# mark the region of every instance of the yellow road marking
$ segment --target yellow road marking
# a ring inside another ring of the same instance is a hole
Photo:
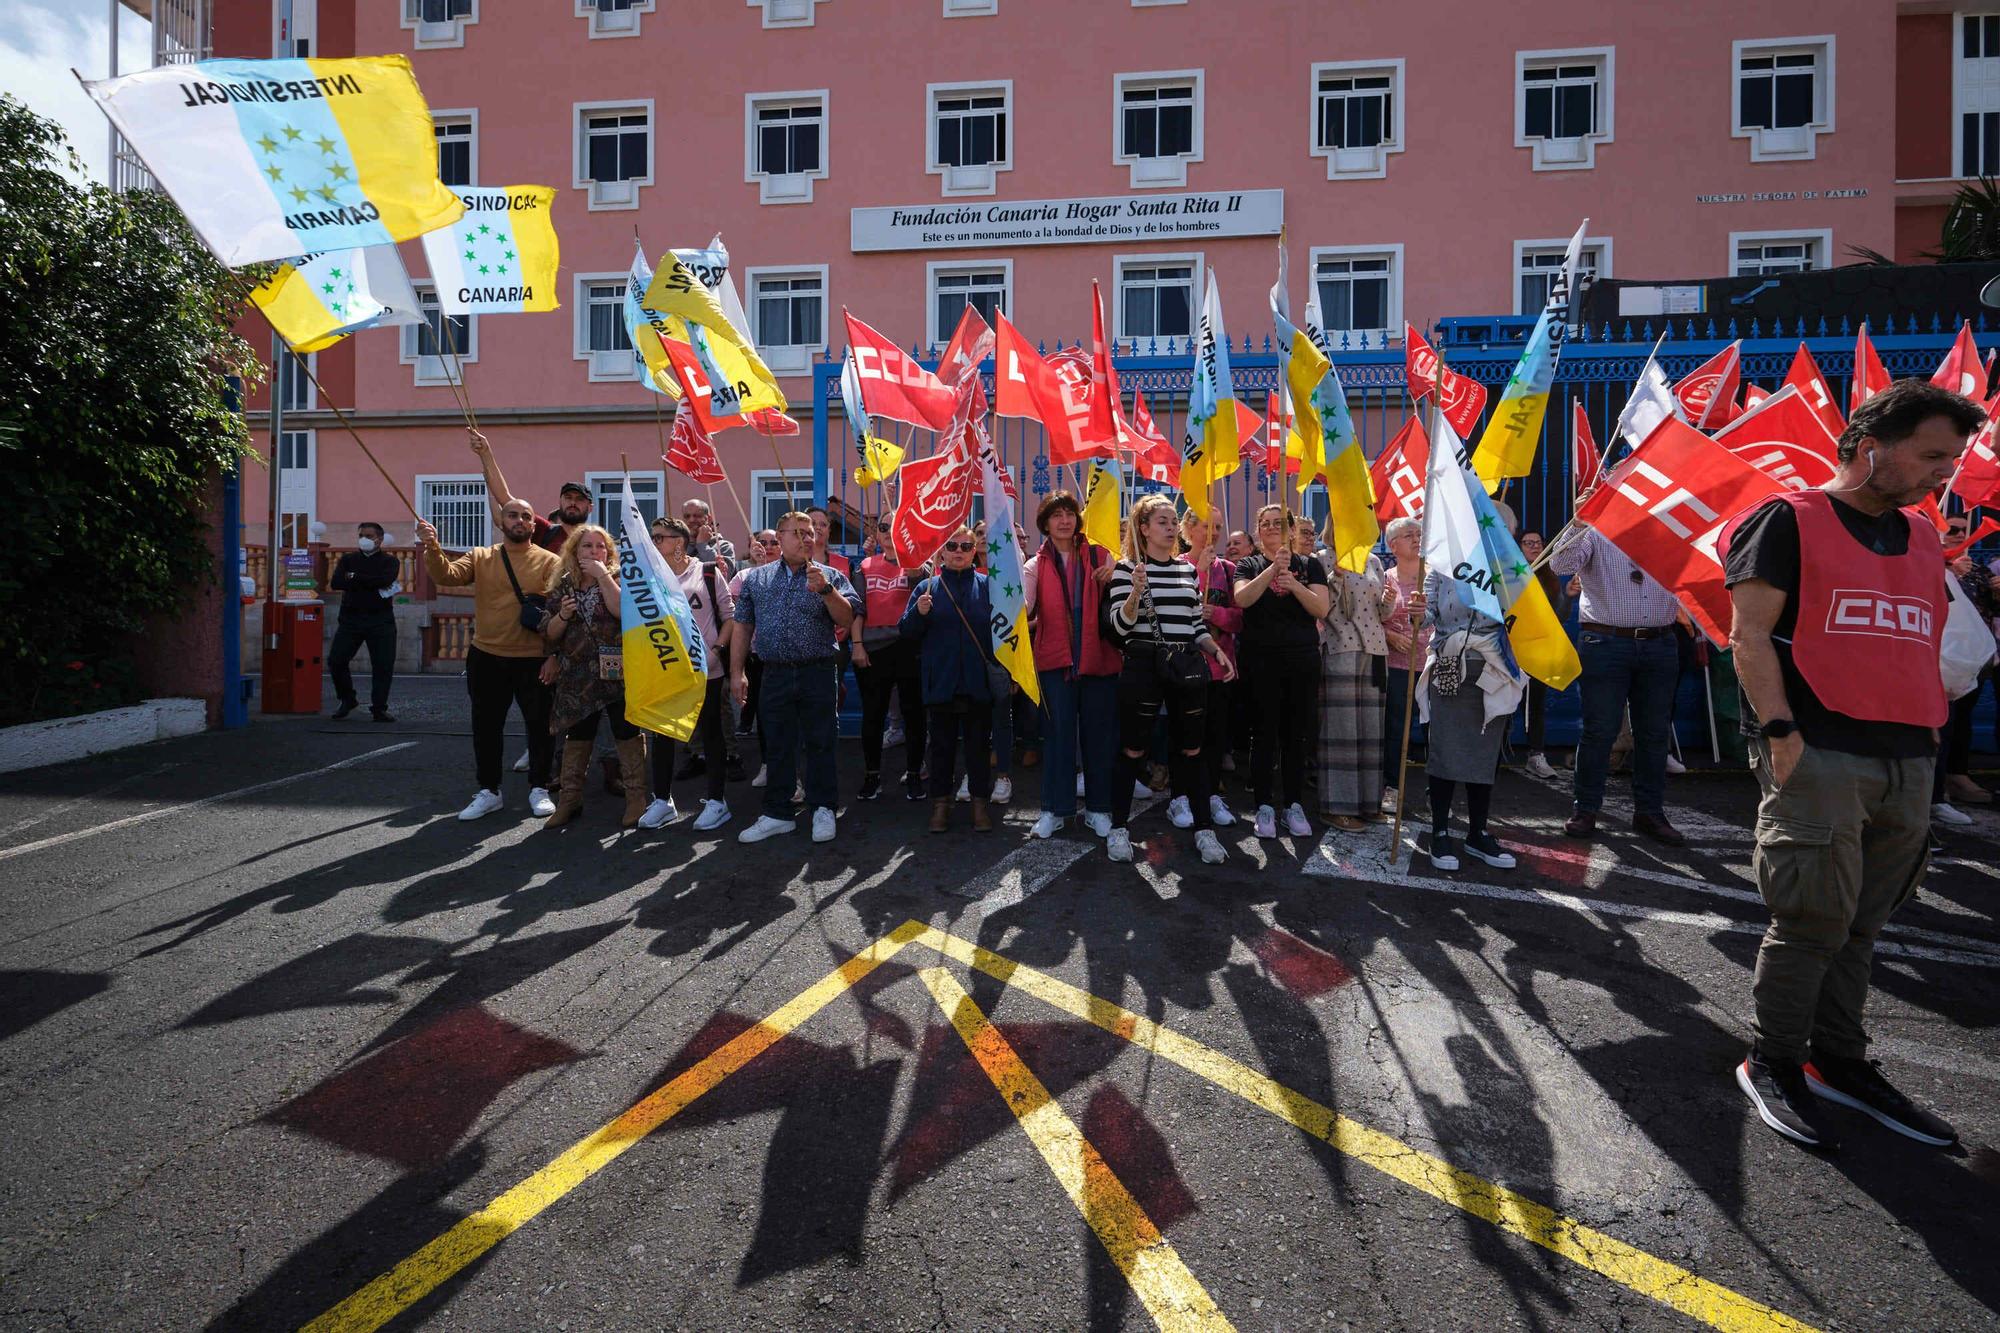
[[[623,1154],[629,1148],[799,1026],[930,928],[912,921],[874,943],[768,1016],[672,1079],[543,1167],[305,1326],[309,1333],[362,1333],[382,1326]]]
[[[1234,1328],[1123,1183],[957,980],[944,968],[926,968],[918,974],[1061,1184],[1157,1323],[1163,1330],[1218,1330]]]
[[[1712,1327],[1736,1333],[1811,1333],[1811,1326],[1565,1216],[1510,1189],[1488,1181],[1346,1117],[1219,1052],[1099,997],[935,928],[923,927],[912,940],[1158,1055],[1265,1110],[1350,1157],[1412,1187],[1534,1243]]]

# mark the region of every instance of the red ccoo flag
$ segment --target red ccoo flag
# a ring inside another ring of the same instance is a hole
[[[1844,430],[1845,422],[1815,359],[1805,344],[1801,341],[1783,384],[1796,388],[1800,395],[1820,419],[1830,435],[1837,438]]]
[[[1179,487],[1181,457],[1178,445],[1169,440],[1158,428],[1140,390],[1135,389],[1131,424],[1134,438],[1137,470],[1152,480]]]
[[[1692,371],[1672,388],[1686,419],[1698,429],[1711,430],[1725,426],[1737,413],[1735,402],[1741,383],[1740,340],[1731,344]]]
[[[2000,410],[2000,393],[1986,404],[1987,420],[1971,437],[1949,484],[1949,490],[1962,498],[1969,507],[1990,505],[2000,496],[2000,442],[1996,442],[1996,432],[2000,432],[2000,421],[1996,421],[1995,413]]]
[[[1802,490],[1831,483],[1837,470],[1836,441],[1795,386],[1788,385],[1715,434],[1714,441],[1792,490]]]
[[[1573,497],[1580,497],[1596,483],[1601,456],[1598,446],[1593,437],[1587,414],[1581,401],[1572,402]]]
[[[1868,327],[1864,320],[1858,332],[1848,413],[1850,417],[1857,408],[1870,397],[1885,390],[1890,386],[1891,380],[1869,336]]]
[[[881,334],[844,311],[850,349],[864,409],[869,416],[881,416],[943,432],[951,426],[958,400],[954,389],[929,372]]]
[[[1931,379],[1932,384],[1960,394],[1977,402],[1984,398],[1985,371],[1974,343],[1969,321],[1963,324],[1951,349]]]
[[[1413,327],[1406,322],[1405,344],[1406,356],[1406,380],[1412,397],[1420,402],[1435,391],[1445,418],[1462,438],[1471,439],[1487,400],[1487,389],[1477,381],[1450,371],[1433,349]]]
[[[1397,434],[1369,466],[1378,523],[1384,526],[1399,517],[1419,518],[1422,514],[1428,463],[1431,450],[1429,438],[1418,416],[1408,418]]]

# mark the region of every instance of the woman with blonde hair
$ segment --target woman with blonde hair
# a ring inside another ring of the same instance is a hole
[[[1384,782],[1382,761],[1388,644],[1384,623],[1396,605],[1396,595],[1374,555],[1368,554],[1360,571],[1330,567],[1329,606],[1321,648],[1318,742],[1319,809],[1337,828],[1353,832],[1380,820]],[[1324,539],[1329,550],[1335,549],[1331,518]]]
[[[1277,816],[1274,807],[1274,770],[1281,771],[1285,826],[1291,837],[1308,837],[1312,831],[1303,808],[1307,737],[1316,734],[1320,622],[1328,610],[1328,577],[1319,559],[1290,551],[1284,506],[1270,503],[1258,511],[1253,528],[1259,551],[1237,565],[1234,599],[1245,614],[1240,642],[1255,720],[1251,767],[1256,802],[1255,831],[1259,839],[1277,837]]]
[[[634,828],[650,803],[644,740],[639,728],[625,720],[617,547],[607,530],[593,523],[573,529],[564,544],[542,631],[553,655],[544,669],[555,687],[550,730],[564,738],[559,801],[544,827],[557,829],[574,819],[580,812],[591,750],[602,717],[608,719],[625,793],[624,828]]]
[[[1211,668],[1227,682],[1236,672],[1202,615],[1199,575],[1195,566],[1179,559],[1178,528],[1172,499],[1158,495],[1142,497],[1130,511],[1125,557],[1116,564],[1107,592],[1112,623],[1123,642],[1123,662],[1118,685],[1119,748],[1112,788],[1113,826],[1106,849],[1111,860],[1131,861],[1132,847],[1127,825],[1138,771],[1151,746],[1161,704],[1168,709],[1170,789],[1198,827],[1194,840],[1204,863],[1220,864],[1227,855],[1210,825],[1207,774],[1202,759]]]

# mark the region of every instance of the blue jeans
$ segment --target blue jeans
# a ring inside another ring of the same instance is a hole
[[[793,791],[799,780],[798,757],[803,748],[805,762],[803,780],[808,806],[834,809],[837,803],[837,777],[835,749],[838,722],[836,709],[837,675],[842,664],[837,657],[802,663],[764,662],[758,710],[765,737],[763,753],[767,771],[762,813],[781,819],[793,818]]]
[[[1063,819],[1076,814],[1075,786],[1080,725],[1087,811],[1110,815],[1113,800],[1112,777],[1117,749],[1117,714],[1118,684],[1117,677],[1071,676],[1064,669],[1039,672],[1042,713],[1042,810]]]
[[[1603,804],[1611,749],[1619,733],[1626,708],[1630,708],[1633,741],[1632,786],[1635,814],[1662,815],[1668,742],[1679,676],[1679,654],[1672,632],[1654,638],[1635,640],[1585,631],[1580,635],[1582,734],[1576,755],[1575,802],[1577,810],[1595,814]]]

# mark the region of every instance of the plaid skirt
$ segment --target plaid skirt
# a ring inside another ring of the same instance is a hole
[[[1318,801],[1322,815],[1362,816],[1379,812],[1383,794],[1384,688],[1375,682],[1375,664],[1383,660],[1365,652],[1322,652],[1319,692]]]

